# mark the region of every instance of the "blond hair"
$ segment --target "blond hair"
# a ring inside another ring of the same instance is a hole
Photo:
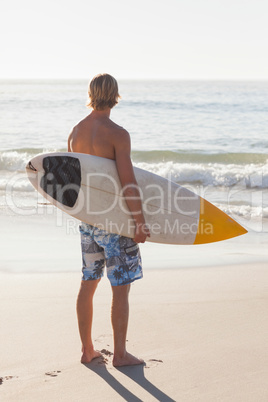
[[[108,74],[97,74],[91,81],[89,85],[88,92],[89,100],[86,106],[92,108],[95,110],[103,110],[109,108],[113,108],[118,102],[118,98],[120,98],[118,91],[118,86],[117,82],[114,77]]]

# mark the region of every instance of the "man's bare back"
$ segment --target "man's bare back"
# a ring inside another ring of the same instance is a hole
[[[93,112],[75,126],[70,135],[68,144],[70,148],[69,150],[73,152],[80,152],[115,160],[115,147],[117,142],[124,140],[128,133],[123,128],[112,122],[105,112],[101,111],[95,112]]]
[[[84,119],[75,126],[69,136],[68,141],[68,152],[86,153],[97,156],[115,160],[122,187],[126,189],[124,192],[128,206],[133,216],[136,226],[136,233],[134,239],[137,243],[144,242],[149,235],[149,230],[146,228],[140,199],[130,154],[131,150],[131,145],[129,133],[123,128],[119,126],[110,120],[110,109],[106,109],[101,111],[94,110]]]

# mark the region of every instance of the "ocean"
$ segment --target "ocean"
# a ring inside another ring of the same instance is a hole
[[[202,81],[119,81],[120,103],[112,110],[111,119],[128,130],[132,140],[132,157],[134,165],[153,172],[188,187],[213,203],[244,225],[247,229],[262,233],[267,231],[268,205],[268,82]],[[67,137],[73,126],[90,112],[86,107],[88,80],[0,80],[0,105],[1,109],[0,122],[0,215],[26,215],[37,202],[41,208],[46,208],[42,203],[26,177],[24,169],[28,160],[38,153],[50,151],[65,151],[67,147]]]

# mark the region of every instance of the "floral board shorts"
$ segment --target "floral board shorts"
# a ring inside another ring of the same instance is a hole
[[[103,230],[83,222],[80,225],[82,256],[83,265],[82,270],[82,280],[95,280],[101,278],[103,275],[105,264],[107,269],[107,275],[112,286],[116,286],[128,284],[143,277],[141,258],[138,244],[129,238],[115,234],[109,233]]]

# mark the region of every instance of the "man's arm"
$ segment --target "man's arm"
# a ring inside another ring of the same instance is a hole
[[[72,152],[71,149],[71,133],[68,138],[68,152]]]
[[[74,134],[75,128],[73,128],[69,135],[68,140],[68,152],[72,152],[72,143]]]
[[[144,243],[148,235],[150,238],[150,233],[148,227],[147,229],[142,209],[142,204],[139,190],[138,185],[136,180],[130,155],[131,147],[130,141],[130,137],[128,132],[124,130],[117,136],[114,144],[115,152],[115,160],[121,184],[123,189],[123,193],[126,199],[126,202],[134,220],[136,227],[134,241],[138,243],[140,242]]]

